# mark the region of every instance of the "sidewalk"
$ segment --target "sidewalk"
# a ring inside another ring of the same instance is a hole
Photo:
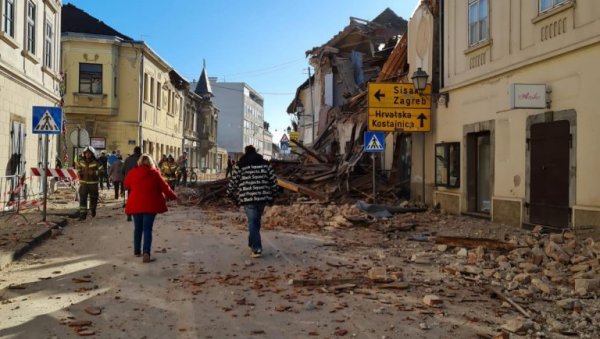
[[[77,222],[76,215],[78,211],[79,202],[75,200],[75,196],[76,192],[68,188],[59,190],[48,197],[47,212],[46,222],[42,222],[42,207],[31,208],[20,211],[18,214],[14,212],[5,212],[0,215],[0,271],[4,269],[7,265],[20,258],[33,248],[52,236],[60,233],[62,228],[73,222]],[[113,194],[111,190],[100,190],[101,199],[108,197]],[[109,200],[108,203],[115,202]]]

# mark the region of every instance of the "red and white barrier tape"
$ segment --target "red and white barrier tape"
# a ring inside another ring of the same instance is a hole
[[[32,207],[41,206],[45,205],[43,201],[29,200],[22,200],[19,203],[20,208],[21,207],[25,207],[30,206]],[[17,205],[17,201],[11,201],[7,202],[6,206],[13,206]]]
[[[55,177],[68,178],[77,179],[77,174],[76,170],[71,168],[66,168],[68,169],[46,169],[46,175],[49,177]],[[35,176],[41,176],[43,169],[31,167],[31,171],[34,177]]]

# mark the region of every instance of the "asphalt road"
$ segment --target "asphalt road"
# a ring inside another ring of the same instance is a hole
[[[62,234],[50,239],[4,271],[0,279],[0,338],[68,338],[86,335],[97,338],[326,338],[347,337],[370,338],[469,338],[486,329],[485,325],[464,320],[464,305],[447,305],[442,309],[424,307],[421,301],[423,294],[437,292],[436,287],[442,281],[433,268],[426,279],[425,267],[401,268],[405,258],[391,256],[387,250],[359,244],[364,238],[354,230],[319,234],[307,234],[284,229],[262,231],[264,252],[263,258],[250,258],[243,219],[239,212],[200,209],[196,207],[172,207],[168,213],[158,216],[155,225],[153,247],[155,262],[144,264],[132,254],[132,223],[126,221],[118,205],[101,207],[98,217],[81,222],[71,221]],[[379,265],[400,271],[410,283],[410,289],[382,289],[352,284],[352,279],[361,280],[369,268]],[[338,286],[326,285],[311,287],[294,286],[291,280],[342,279]],[[344,234],[355,237],[352,247],[338,246]],[[89,325],[75,326],[79,320],[90,321]]]

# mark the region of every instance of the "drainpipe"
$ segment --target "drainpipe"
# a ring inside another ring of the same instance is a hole
[[[139,101],[138,124],[138,137],[139,142],[138,146],[142,147],[142,152],[144,152],[143,147],[143,135],[142,131],[143,113],[143,106],[144,84],[144,48],[145,44],[142,42],[141,54],[140,71]]]
[[[438,49],[439,47],[438,54],[438,68],[439,66],[438,73],[439,83],[438,90],[444,87],[444,64],[443,66],[444,54],[444,20],[445,16],[444,9],[444,0],[439,0],[438,26]]]

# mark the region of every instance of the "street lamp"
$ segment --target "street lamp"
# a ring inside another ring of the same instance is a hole
[[[413,82],[415,89],[420,93],[418,94],[422,95],[426,87],[428,78],[430,76],[426,73],[428,72],[423,71],[421,67],[419,67],[413,74],[411,78]]]

